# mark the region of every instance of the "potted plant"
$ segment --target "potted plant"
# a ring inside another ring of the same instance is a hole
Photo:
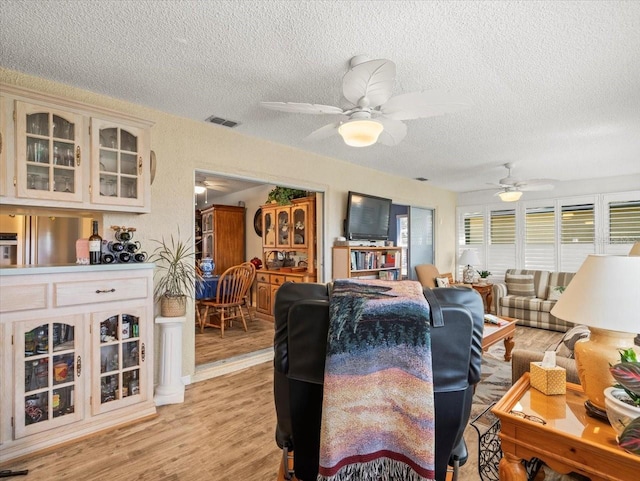
[[[477,270],[476,272],[478,273],[481,279],[481,283],[485,284],[487,279],[491,274],[491,272],[487,270]]]
[[[186,299],[194,297],[195,288],[202,280],[195,267],[195,256],[189,239],[184,243],[180,238],[179,229],[177,240],[172,234],[168,242],[164,237],[160,240],[151,240],[159,245],[152,254],[149,260],[156,263],[156,284],[154,292],[155,301],[160,301],[161,313],[162,317],[177,317],[184,316],[186,312]]]
[[[618,384],[605,390],[605,406],[610,423],[618,433],[618,442],[621,447],[635,454],[640,455],[640,364],[632,347],[621,352],[621,362],[611,367],[610,372]]]
[[[286,205],[290,204],[292,199],[304,197],[307,195],[307,191],[277,186],[268,193],[267,203],[277,203],[281,205]]]

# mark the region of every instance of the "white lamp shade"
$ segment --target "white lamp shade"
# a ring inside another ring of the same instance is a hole
[[[380,134],[384,129],[381,123],[373,120],[366,119],[364,120],[356,119],[345,122],[339,126],[338,131],[347,145],[355,147],[364,147],[372,145],[376,143]]]
[[[631,256],[640,256],[640,242],[636,242],[632,247],[628,255]]]
[[[463,251],[462,255],[460,256],[459,263],[462,265],[469,265],[474,266],[480,264],[479,258],[474,250],[466,249],[468,250]]]
[[[577,272],[551,311],[553,315],[563,320],[602,329],[630,333],[640,333],[640,256],[613,256],[589,255]]]
[[[505,191],[498,194],[501,200],[505,202],[511,202],[518,201],[522,195],[522,191]]]

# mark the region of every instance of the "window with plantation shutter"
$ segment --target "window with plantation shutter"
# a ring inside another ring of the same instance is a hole
[[[525,269],[533,269],[554,271],[556,266],[555,217],[555,210],[553,205],[548,207],[541,207],[527,208],[525,212],[525,242],[524,246],[525,264]]]
[[[640,241],[640,200],[633,200],[629,201],[610,201],[606,202],[606,222],[608,226],[608,236],[605,240],[604,247],[604,253],[612,255],[627,255],[634,243]]]
[[[481,210],[470,212],[463,212],[460,217],[461,223],[459,227],[459,247],[457,257],[458,259],[463,251],[469,248],[473,248],[477,254],[482,266],[475,266],[479,269],[485,265],[485,260],[484,247],[485,243],[484,236],[484,212]],[[458,266],[457,279],[462,279],[462,272],[465,266]]]
[[[493,276],[504,277],[505,270],[516,267],[516,223],[515,210],[494,210],[490,211],[489,218],[490,223],[488,253],[487,265]]]
[[[565,205],[561,206],[560,235],[560,249],[559,270],[565,272],[576,272],[582,264],[588,255],[596,253],[595,236],[595,223],[594,204]]]

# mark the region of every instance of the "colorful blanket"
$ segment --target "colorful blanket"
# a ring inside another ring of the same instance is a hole
[[[330,322],[325,370],[323,408],[320,445],[320,461],[318,481],[422,481],[434,479],[435,424],[429,322],[429,307],[418,281],[349,280],[335,281],[330,301]]]

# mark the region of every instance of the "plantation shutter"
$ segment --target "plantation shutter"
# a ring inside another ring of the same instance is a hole
[[[478,269],[485,265],[485,261],[484,216],[484,212],[480,209],[476,211],[464,212],[458,217],[461,219],[461,224],[459,227],[459,238],[458,245],[459,247],[457,256],[458,260],[464,250],[471,248],[475,250],[481,263],[481,266],[474,266]],[[465,266],[458,265],[456,279],[462,279],[462,272]]]
[[[595,228],[594,221],[595,219],[593,203],[585,203],[587,204],[565,205],[561,206],[560,237],[560,255],[559,270],[565,272],[576,272],[586,259],[587,255],[596,253],[595,238]]]
[[[489,217],[490,224],[488,256],[488,261],[486,264],[486,269],[492,272],[492,276],[504,277],[506,270],[512,268],[516,267],[516,241],[515,210],[491,210]]]
[[[633,200],[629,201],[605,201],[606,208],[605,219],[609,234],[604,243],[604,253],[611,255],[627,255],[634,243],[640,241],[640,200]]]
[[[555,210],[553,205],[546,207],[537,207],[527,208],[525,212],[525,239],[524,252],[525,260],[524,264],[526,269],[555,271],[556,265],[556,250],[555,239],[556,235],[555,220]]]

